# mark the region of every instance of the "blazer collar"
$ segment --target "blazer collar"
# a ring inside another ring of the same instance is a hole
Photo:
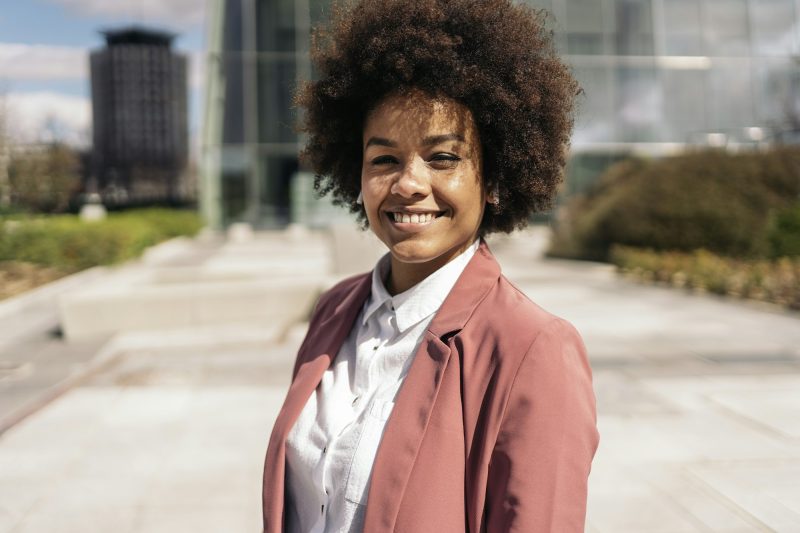
[[[428,327],[429,331],[438,337],[443,337],[450,333],[461,330],[477,306],[486,296],[491,288],[495,286],[501,274],[500,266],[490,251],[485,241],[482,238],[478,249],[473,257],[466,267]]]
[[[501,273],[501,268],[491,252],[485,240],[481,239],[479,247],[463,271],[445,299],[428,328],[431,333],[440,337],[462,329],[474,310],[496,283]],[[335,308],[333,312],[316,328],[315,337],[323,335],[331,340],[339,339],[340,335],[334,334],[330,327],[339,334],[342,327],[346,328],[345,334],[338,343],[332,343],[330,351],[335,355],[358,314],[370,294],[372,279],[371,274],[364,274],[355,282],[355,286]]]

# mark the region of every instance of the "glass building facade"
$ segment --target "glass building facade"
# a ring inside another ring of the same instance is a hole
[[[800,121],[800,0],[527,0],[530,5],[548,10],[559,47],[584,89],[577,111],[567,191],[580,190],[611,162],[630,153],[670,154],[692,145],[739,146],[797,138]],[[220,227],[239,219],[261,226],[278,226],[292,219],[293,179],[309,179],[296,171],[300,142],[293,130],[295,118],[290,96],[297,82],[313,75],[307,55],[312,25],[326,15],[327,0],[215,0],[209,43],[209,85],[205,137],[204,211],[212,224]]]
[[[579,102],[567,190],[580,189],[610,162],[629,153],[670,154],[691,145],[738,146],[796,139],[800,115],[800,33],[800,0],[537,0],[533,3],[552,12],[560,50],[565,54],[585,92]]]
[[[220,228],[237,221],[249,222],[257,227],[281,227],[291,220],[291,191],[298,169],[297,155],[301,147],[300,140],[295,132],[296,112],[292,104],[292,95],[299,82],[312,78],[312,70],[309,58],[310,29],[322,16],[329,2],[320,0],[211,0],[209,4],[208,78],[203,137],[203,177],[201,195],[201,208],[210,226]]]

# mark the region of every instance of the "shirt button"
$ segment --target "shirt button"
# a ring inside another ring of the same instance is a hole
[[[374,351],[378,350],[379,346],[377,345],[376,344],[373,348],[373,352]]]
[[[327,446],[325,446],[322,450],[322,454],[325,454],[327,450]]]
[[[355,406],[360,398],[360,396],[355,396],[352,402],[352,405]]]
[[[324,514],[324,510],[325,508],[324,503],[321,507],[321,513]]]

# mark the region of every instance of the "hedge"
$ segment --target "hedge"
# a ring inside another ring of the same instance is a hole
[[[800,203],[798,203],[789,208],[775,212],[772,218],[768,235],[768,239],[770,246],[770,255],[774,258],[787,256],[794,257],[800,256]]]
[[[112,214],[102,221],[86,222],[73,215],[62,215],[39,217],[15,217],[0,218],[0,261],[12,261],[25,262],[75,271],[93,266],[113,264],[136,257],[146,248],[164,240],[181,235],[195,235],[203,224],[195,212],[162,209],[144,209]]]
[[[800,309],[800,258],[783,257],[777,260],[744,260],[722,257],[702,249],[690,253],[678,252],[661,252],[614,245],[609,258],[622,274],[641,281],[664,283],[671,286],[735,297],[770,302],[793,309]]]
[[[557,256],[608,261],[611,246],[616,245],[688,252],[697,249],[705,249],[720,255],[735,257],[761,258],[798,252],[794,240],[772,235],[797,228],[797,213],[776,217],[775,213],[790,209],[800,194],[800,147],[783,147],[764,152],[730,153],[720,150],[699,151],[661,159],[633,158],[613,165],[587,194],[570,201],[557,221],[555,236],[550,253]]]

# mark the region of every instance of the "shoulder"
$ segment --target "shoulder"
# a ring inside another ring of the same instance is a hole
[[[321,328],[325,324],[327,319],[336,313],[342,303],[360,287],[367,283],[370,272],[349,277],[338,282],[320,295],[311,314],[306,334],[298,349],[292,376],[296,376],[299,367],[305,358],[308,347],[313,345],[324,333]]]
[[[506,346],[511,342],[517,349],[513,350],[502,350],[504,354],[524,352],[535,343],[540,336],[580,337],[578,332],[570,322],[546,310],[534,302],[504,276],[501,275],[493,288],[476,308],[464,329],[479,330],[484,339]]]
[[[325,316],[334,310],[338,304],[359,287],[371,276],[371,272],[367,272],[354,275],[337,282],[330,288],[322,292],[318,299],[314,309],[312,313],[310,322],[314,322]]]

